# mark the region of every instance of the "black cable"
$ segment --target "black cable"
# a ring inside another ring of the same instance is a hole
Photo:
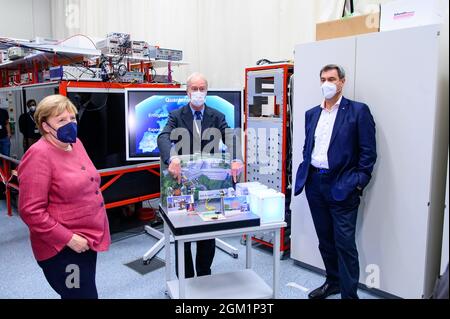
[[[72,78],[77,80],[78,82],[79,78],[78,80],[74,75],[67,71],[63,71],[63,75],[66,74],[72,77]],[[64,80],[64,77],[60,78],[63,80]]]
[[[131,58],[131,55],[127,54],[126,48],[124,48],[120,46],[119,49],[118,59],[112,59],[111,64],[112,69],[113,73],[112,76],[109,77],[109,81],[112,82],[120,82],[121,78],[122,77],[126,75],[127,69],[126,70],[125,74],[121,75],[119,71],[121,65],[127,66],[125,64],[121,64],[121,62],[125,59]]]
[[[85,65],[79,66],[75,64],[79,62],[75,60],[71,57],[59,52],[55,52],[56,55],[61,57],[66,58],[73,62],[74,63],[72,66],[78,69],[79,71],[84,73],[86,69],[90,71],[92,73],[92,77],[95,78],[96,76],[96,72],[92,70],[89,66],[83,66]],[[85,70],[81,69],[84,68]]]
[[[270,61],[266,59],[261,59],[257,61],[256,64],[257,65],[270,64]]]
[[[150,56],[147,55],[147,57],[151,67],[150,68],[150,72],[152,73],[151,75],[152,79],[150,83],[156,83],[155,78],[157,74],[156,70],[155,69],[152,64],[153,61],[151,60]]]
[[[344,3],[342,15],[342,17],[345,17],[346,16],[345,12],[346,14],[347,1],[351,1],[349,2],[350,6],[350,14],[351,16],[354,12],[354,5],[353,0],[345,0]]]
[[[86,108],[85,111],[88,112],[92,112],[99,111],[106,107],[108,103],[108,100],[109,96],[110,95],[106,94],[106,99],[104,104],[100,106],[96,107],[98,108],[92,109]],[[88,100],[89,104],[96,105],[90,100]]]
[[[71,73],[67,71],[63,71],[63,75],[64,73],[69,75],[74,79],[78,81],[80,81],[80,80],[84,73],[86,73],[87,69],[86,68],[83,70],[81,70],[81,74],[77,77]],[[70,81],[70,79],[65,79],[68,80]],[[64,80],[63,78],[62,80]]]
[[[101,77],[102,81],[109,81],[110,79],[110,72],[107,71],[109,71],[107,65],[109,65],[109,62],[107,58],[104,54],[101,54],[100,59],[99,67],[101,68]]]
[[[156,76],[158,75],[156,69],[152,67],[151,69],[152,75],[152,83],[158,83],[156,80]]]
[[[125,76],[128,71],[126,65],[124,64],[118,64],[117,68],[117,72],[120,77],[121,77]]]
[[[288,60],[274,61],[271,61],[267,59],[264,58],[259,60],[256,63],[256,65],[275,64],[282,63],[288,63],[292,61]]]

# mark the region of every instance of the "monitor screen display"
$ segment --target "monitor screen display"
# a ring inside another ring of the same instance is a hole
[[[125,105],[126,121],[126,140],[127,160],[159,160],[159,150],[157,146],[157,137],[167,123],[169,113],[188,104],[189,100],[185,89],[128,89],[125,94],[126,101]],[[242,97],[242,90],[210,89],[207,95],[205,104],[210,107],[216,109],[224,114],[229,127],[233,128],[237,128],[241,127]]]

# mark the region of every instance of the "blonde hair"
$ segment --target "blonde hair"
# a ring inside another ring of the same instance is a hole
[[[36,123],[42,136],[47,133],[43,129],[42,124],[48,120],[51,117],[57,116],[61,114],[66,110],[71,113],[77,114],[77,109],[69,99],[62,95],[56,94],[45,97],[38,105],[35,112],[34,117]]]

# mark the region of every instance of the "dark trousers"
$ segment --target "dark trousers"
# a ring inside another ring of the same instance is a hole
[[[310,170],[305,187],[305,191],[311,212],[315,228],[319,241],[319,248],[326,270],[327,282],[340,287],[342,298],[358,298],[357,291],[357,287],[359,279],[359,267],[358,254],[355,239],[355,233],[358,207],[360,203],[359,193],[356,189],[348,198],[343,201],[336,201],[331,198],[329,175]]]
[[[83,253],[78,253],[67,247],[55,256],[43,261],[38,261],[39,266],[43,269],[44,274],[49,284],[61,297],[61,299],[98,299],[97,289],[95,282],[97,252],[90,250]]]
[[[211,275],[211,267],[215,253],[215,239],[209,239],[207,240],[197,241],[197,250],[196,255],[195,268],[197,276]],[[195,276],[193,263],[191,249],[191,243],[187,242],[184,246],[185,270],[185,278],[190,278]],[[176,274],[178,277],[178,241],[175,241],[175,248]]]

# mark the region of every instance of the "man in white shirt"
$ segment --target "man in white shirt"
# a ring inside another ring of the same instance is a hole
[[[303,161],[298,168],[294,195],[299,195],[304,188],[319,241],[319,248],[326,270],[326,282],[308,295],[312,299],[321,299],[340,292],[342,298],[358,298],[357,289],[359,278],[359,265],[355,237],[357,213],[363,189],[369,183],[376,157],[375,124],[367,104],[349,100],[341,95],[345,82],[345,72],[342,67],[332,64],[323,67],[320,72],[321,87],[324,98],[322,103],[306,112],[305,121],[305,142],[303,150]]]

